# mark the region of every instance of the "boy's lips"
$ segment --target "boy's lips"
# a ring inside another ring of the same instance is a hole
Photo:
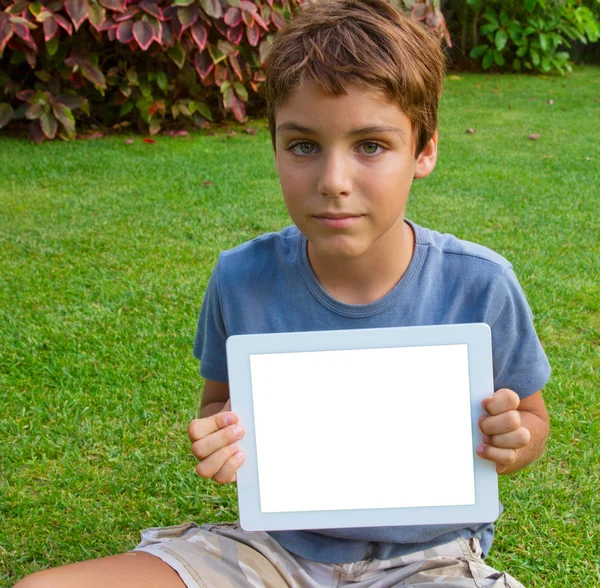
[[[319,223],[330,228],[345,228],[351,225],[363,216],[362,214],[342,213],[327,213],[314,215],[313,218]]]

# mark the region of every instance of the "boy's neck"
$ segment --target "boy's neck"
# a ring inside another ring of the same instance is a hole
[[[326,292],[340,302],[348,304],[366,304],[374,302],[382,298],[394,288],[406,271],[412,258],[415,242],[415,236],[412,228],[407,222],[402,222],[398,234],[387,235],[374,244],[366,254],[358,258],[328,258],[316,255],[309,242],[308,247],[309,261],[317,279]]]

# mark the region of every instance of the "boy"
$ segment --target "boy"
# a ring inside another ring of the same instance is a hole
[[[483,402],[488,415],[479,422],[485,442],[477,451],[482,458],[495,462],[501,475],[523,468],[543,454],[549,423],[540,391],[551,372],[532,325],[530,311],[508,261],[485,248],[428,230],[403,218],[413,178],[424,178],[434,169],[437,153],[437,110],[443,75],[443,57],[436,40],[382,0],[322,0],[302,13],[277,35],[268,60],[266,86],[270,127],[284,199],[294,225],[276,234],[267,234],[221,255],[210,281],[200,315],[194,351],[206,380],[199,418],[192,421],[188,431],[200,476],[222,483],[232,482],[245,457],[236,444],[245,431],[230,408],[224,340],[232,334],[476,322],[488,322],[493,332],[495,395]],[[483,564],[491,544],[494,525],[439,525],[259,533],[244,532],[235,524],[197,526],[190,523],[176,527],[146,530],[135,552],[37,574],[25,580],[23,586],[345,586],[522,586],[516,580]],[[393,426],[393,418],[381,406],[382,426]],[[358,475],[364,475],[368,464],[356,464]],[[385,484],[385,472],[379,472],[378,479]]]

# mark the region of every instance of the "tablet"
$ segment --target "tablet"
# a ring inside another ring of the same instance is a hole
[[[239,446],[247,455],[237,474],[240,523],[244,530],[288,530],[456,523],[481,523],[494,521],[499,516],[498,485],[495,464],[479,457],[475,452],[483,437],[476,423],[483,412],[481,401],[493,393],[493,379],[490,328],[484,324],[451,325],[248,335],[232,336],[226,341],[231,404],[246,432]]]

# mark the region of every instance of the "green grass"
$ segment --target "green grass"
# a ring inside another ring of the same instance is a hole
[[[272,161],[270,141],[264,122],[257,122],[257,135],[204,135],[125,145],[123,137],[71,143],[48,143],[35,147],[22,140],[0,139],[0,518],[0,585],[7,586],[25,574],[46,567],[132,549],[143,527],[235,518],[235,490],[198,479],[184,429],[196,411],[200,388],[197,361],[190,355],[195,323],[208,277],[220,250],[288,223]],[[408,216],[418,223],[487,245],[512,260],[535,314],[538,331],[555,371],[544,393],[551,416],[552,431],[547,453],[535,467],[500,481],[506,511],[499,522],[490,564],[508,570],[528,587],[600,586],[600,532],[598,490],[600,297],[598,291],[600,226],[598,222],[600,70],[589,68],[565,78],[466,75],[448,80],[442,102],[440,160],[434,175],[415,184]],[[541,135],[537,142],[526,139],[532,132]]]

